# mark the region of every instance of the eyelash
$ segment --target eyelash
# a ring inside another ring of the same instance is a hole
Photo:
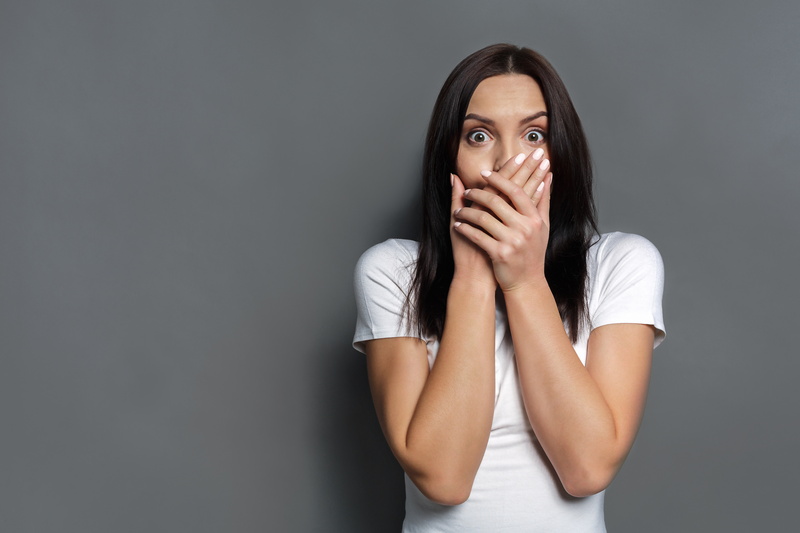
[[[485,143],[486,141],[479,142],[472,139],[473,135],[480,134],[490,137],[488,133],[483,130],[473,130],[468,132],[466,136],[466,141],[473,145],[480,145]],[[523,135],[526,139],[530,134],[535,133],[539,134],[543,139],[540,141],[528,141],[537,144],[542,144],[546,142],[547,138],[547,134],[543,129],[539,128],[535,128],[528,131]]]
[[[466,138],[467,142],[474,145],[482,144],[486,141],[481,142],[473,140],[473,136],[477,134],[481,134],[486,136],[488,139],[489,135],[485,131],[481,130],[474,130],[467,133]]]
[[[530,134],[535,133],[539,134],[541,136],[542,140],[537,142],[535,141],[530,141],[539,144],[543,143],[547,141],[547,133],[543,130],[539,128],[536,128],[529,131],[525,134],[526,139]]]

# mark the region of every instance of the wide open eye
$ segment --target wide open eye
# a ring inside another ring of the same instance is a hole
[[[487,142],[489,138],[488,134],[483,131],[478,130],[471,132],[467,135],[468,140],[473,143],[477,144],[481,144]]]
[[[539,130],[532,130],[527,133],[525,137],[527,141],[537,144],[543,143],[545,140],[545,135],[543,131]]]

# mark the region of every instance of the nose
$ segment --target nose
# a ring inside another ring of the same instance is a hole
[[[521,153],[527,153],[531,150],[525,150],[517,143],[509,141],[502,142],[497,143],[494,156],[495,159],[493,171],[497,172],[504,165],[511,159]]]

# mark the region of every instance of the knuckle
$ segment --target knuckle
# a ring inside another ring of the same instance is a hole
[[[524,191],[522,187],[517,184],[513,182],[510,182],[509,191],[510,194],[515,196],[519,196],[520,194],[524,194]]]
[[[502,203],[504,203],[502,199],[498,196],[494,196],[494,197],[490,199],[488,203],[490,208],[495,209],[500,208]]]

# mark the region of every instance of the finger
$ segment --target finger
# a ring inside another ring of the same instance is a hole
[[[527,158],[527,154],[521,153],[511,158],[497,171],[503,178],[508,180],[515,176],[519,170],[523,165]]]
[[[553,180],[553,176],[551,172],[544,182],[544,186],[542,192],[542,197],[538,204],[537,208],[540,216],[549,229],[550,225],[549,217],[550,207],[550,203]]]
[[[492,187],[487,187],[483,189],[469,189],[465,191],[464,195],[467,201],[471,203],[471,207],[480,209],[491,213],[505,225],[509,225],[515,221],[519,214],[514,207],[513,207]]]
[[[535,190],[533,195],[531,199],[534,205],[538,205],[542,198],[544,194],[545,183],[547,179],[552,179],[552,172],[547,174],[544,180],[540,180],[539,184]]]
[[[465,190],[463,195],[464,201],[464,205],[481,209],[483,208],[480,204],[472,205],[473,201],[467,197]],[[493,187],[486,184],[481,190],[497,195],[501,194]]]
[[[539,186],[545,179],[550,168],[550,163],[549,159],[545,158],[540,161],[534,169],[527,182],[523,186],[523,188],[528,195],[532,198]]]
[[[509,161],[496,173],[523,188],[530,199],[532,197],[538,185],[544,178],[550,163],[548,159],[543,159],[545,153],[542,148],[538,148],[526,156],[522,153]],[[485,177],[492,171],[484,170],[480,174]]]
[[[536,214],[536,206],[532,203],[530,198],[523,188],[512,182],[503,178],[497,173],[488,173],[483,176],[488,184],[496,188],[501,193],[510,199],[511,203],[517,212],[526,216],[531,216]]]
[[[457,209],[464,207],[464,187],[459,177],[452,173],[450,174],[451,182],[451,215]]]
[[[508,235],[509,229],[493,215],[485,210],[467,207],[456,210],[454,214],[458,222],[468,222],[475,227],[481,229],[496,239],[501,240]]]
[[[495,257],[494,253],[498,244],[496,240],[483,231],[473,226],[466,222],[456,222],[454,225],[454,229],[460,234],[487,253],[491,257]]]
[[[515,173],[510,179],[513,182],[522,187],[528,182],[535,173],[540,163],[544,156],[544,150],[541,148],[537,148],[526,157]]]

